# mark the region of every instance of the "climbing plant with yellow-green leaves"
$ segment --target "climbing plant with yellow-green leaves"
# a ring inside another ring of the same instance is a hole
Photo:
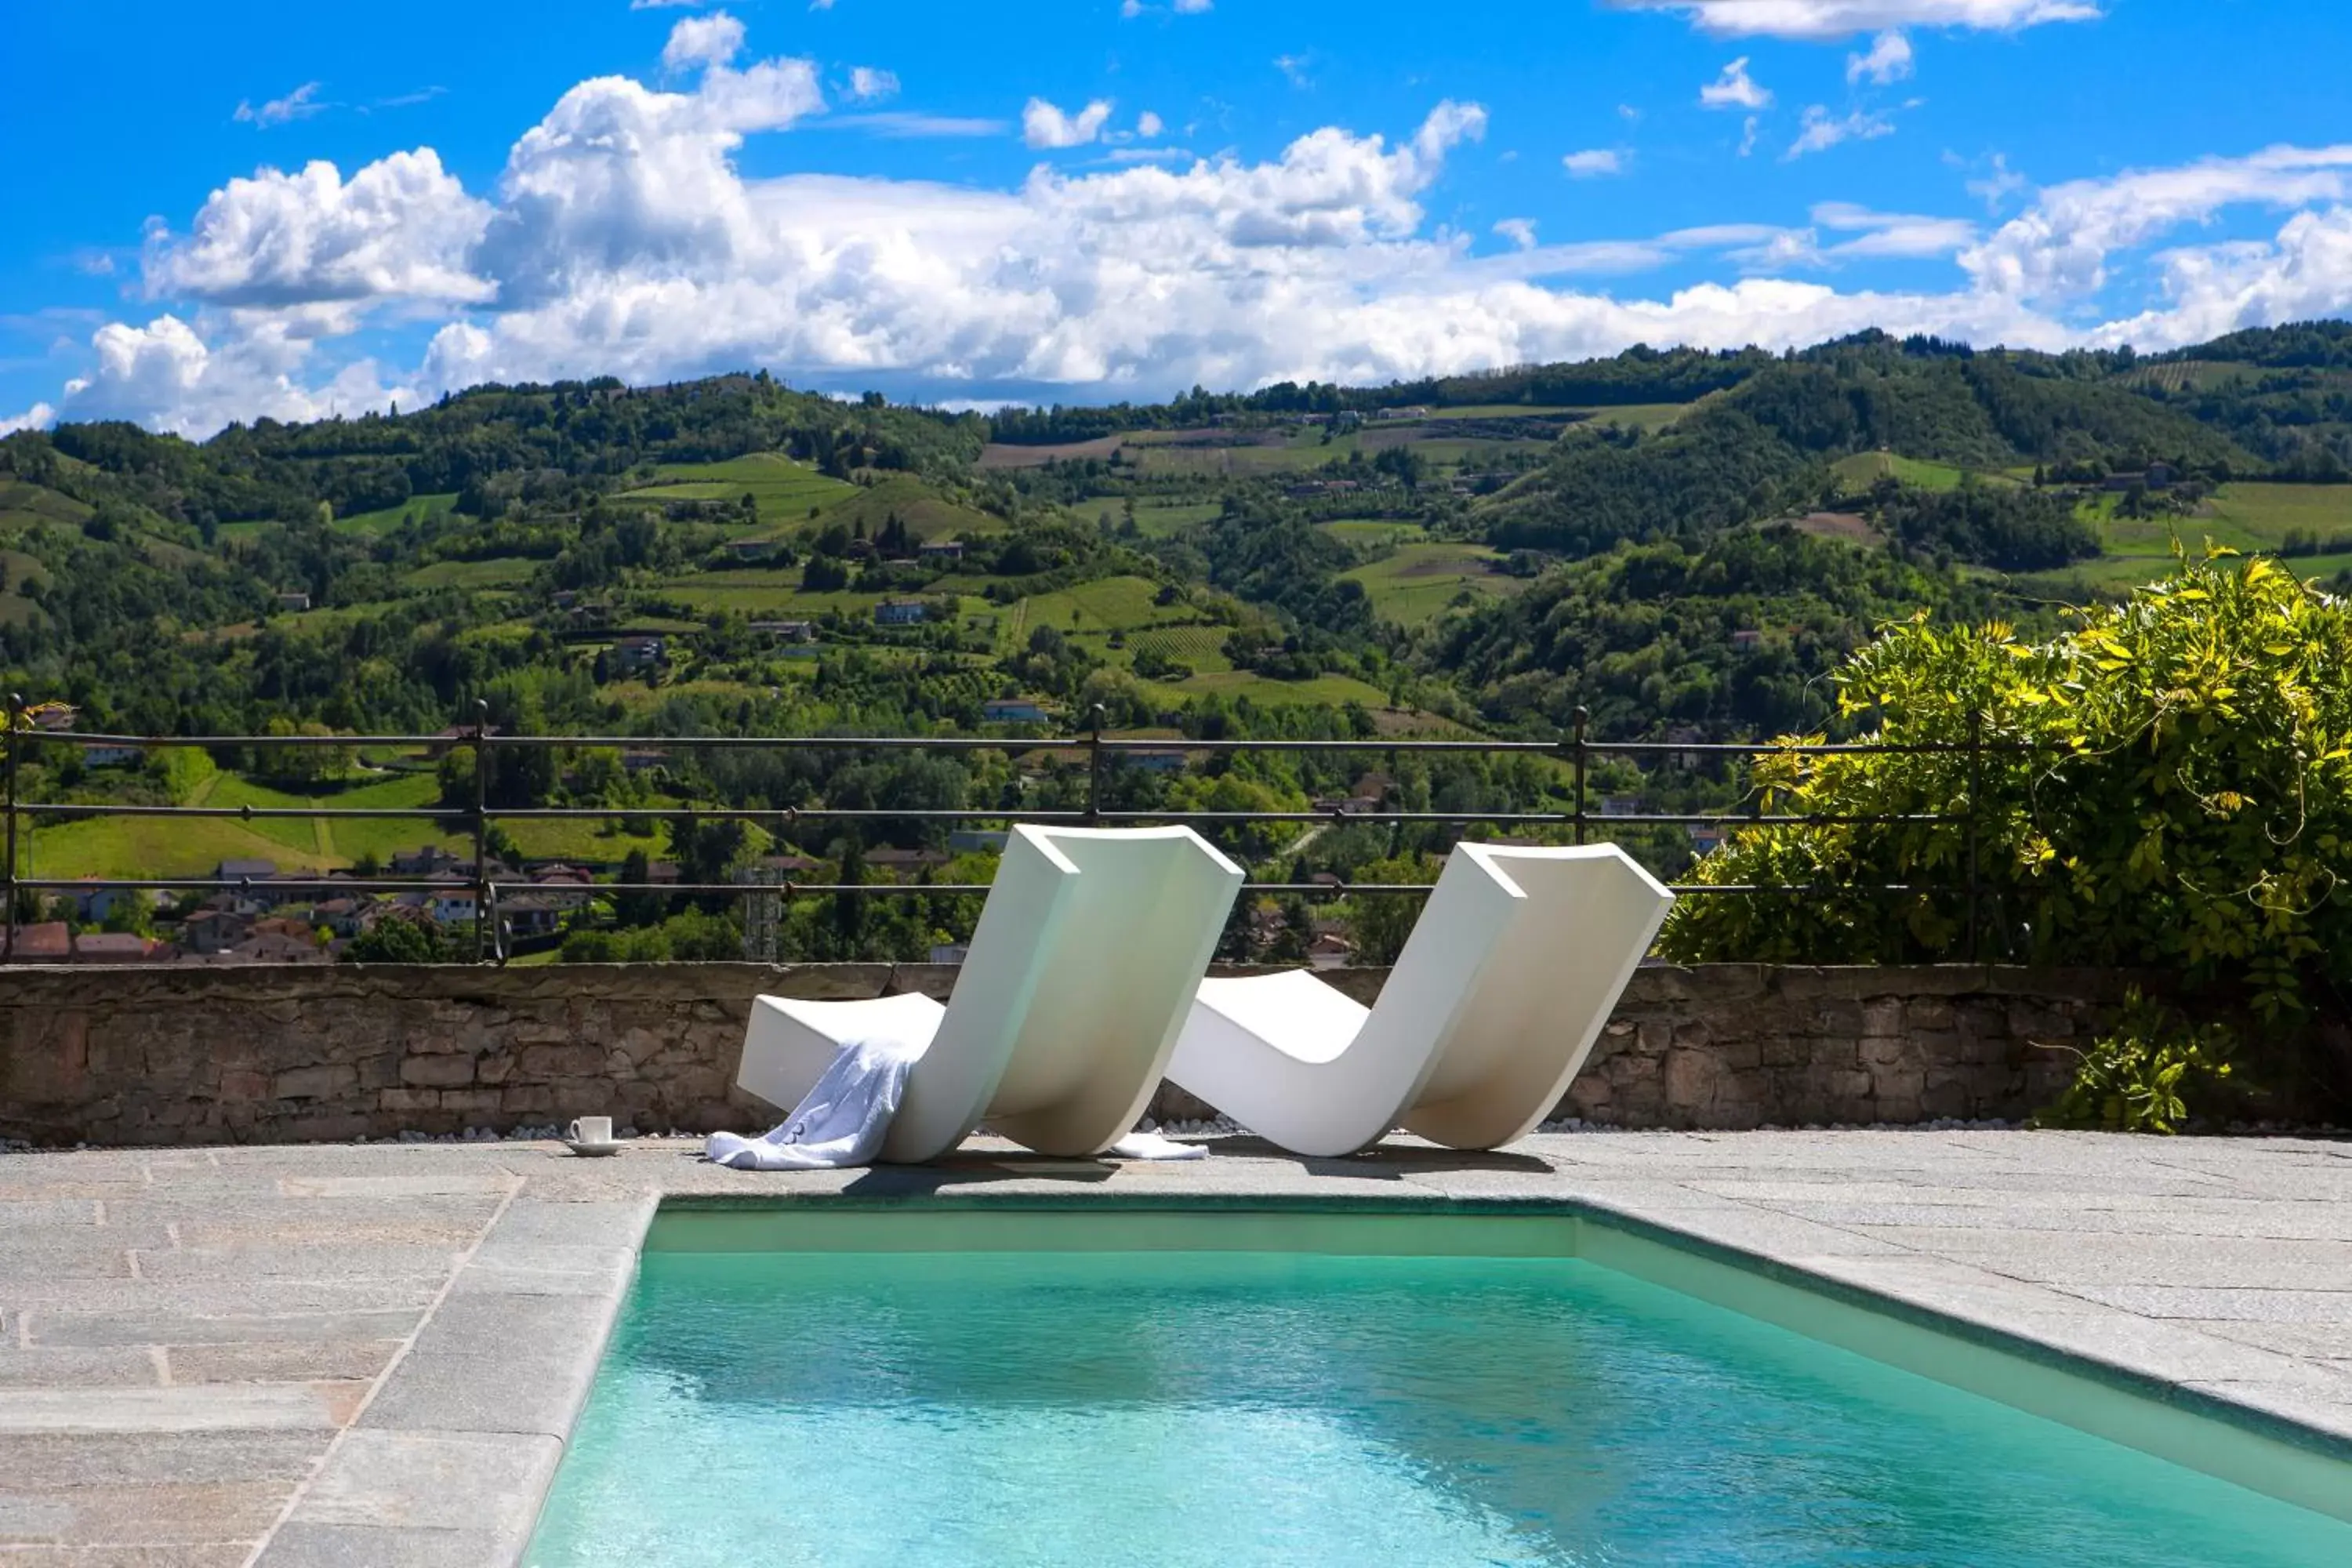
[[[1876,725],[1868,740],[1935,749],[1904,754],[1776,752],[1758,763],[1757,780],[1769,812],[1845,817],[1973,816],[1981,954],[2017,962],[2147,967],[2195,983],[2242,982],[2258,1013],[2280,1020],[2305,1012],[2352,965],[2352,608],[2271,562],[2215,552],[2115,605],[2084,609],[2054,641],[2025,642],[2001,624],[1957,628],[1915,621],[1892,626],[1853,657],[1838,679],[1843,712]],[[1965,822],[1762,825],[1738,833],[1696,868],[1696,880],[1734,884],[1903,885],[1919,891],[1731,895],[1683,900],[1667,924],[1663,950],[1677,959],[1890,963],[1966,957],[1971,831]]]

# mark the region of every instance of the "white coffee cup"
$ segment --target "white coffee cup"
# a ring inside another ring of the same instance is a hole
[[[567,1131],[567,1141],[575,1144],[604,1145],[613,1142],[613,1120],[609,1117],[583,1117],[572,1121]]]

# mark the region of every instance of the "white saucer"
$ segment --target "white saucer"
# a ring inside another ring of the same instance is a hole
[[[575,1142],[566,1140],[566,1145],[574,1155],[584,1157],[604,1157],[617,1154],[625,1145],[619,1141],[602,1142]]]

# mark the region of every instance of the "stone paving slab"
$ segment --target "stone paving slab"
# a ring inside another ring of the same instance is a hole
[[[2352,1449],[2352,1143],[2302,1140],[2198,1142],[2016,1131],[1542,1135],[1502,1153],[1466,1156],[1402,1139],[1350,1160],[1297,1160],[1247,1138],[1217,1139],[1206,1162],[1128,1165],[1043,1160],[982,1139],[948,1163],[927,1169],[742,1174],[699,1163],[698,1144],[646,1140],[609,1161],[579,1161],[545,1143],[317,1146],[0,1155],[0,1566],[309,1568],[314,1564],[494,1567],[518,1559],[627,1289],[645,1228],[658,1200],[1247,1206],[1575,1206],[1875,1301],[2172,1390]]]

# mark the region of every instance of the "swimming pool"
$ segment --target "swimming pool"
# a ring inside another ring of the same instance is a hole
[[[1988,1568],[2311,1565],[2352,1563],[2352,1525],[1889,1363],[1940,1354],[1933,1335],[1868,1356],[1822,1340],[1853,1307],[1759,1283],[1763,1317],[1721,1305],[1671,1249],[1575,1222],[1359,1215],[929,1214],[682,1214],[661,1218],[526,1561],[538,1568],[643,1561],[686,1568],[1022,1563],[1282,1564],[1970,1564]],[[2307,1461],[2305,1492],[2352,1478],[2326,1458],[2249,1452],[2263,1477]],[[2223,1447],[2265,1440],[2198,1420],[2171,1441]],[[2042,1366],[2014,1367],[2021,1386],[2079,1382]],[[1952,1342],[1952,1365],[1993,1352]]]

